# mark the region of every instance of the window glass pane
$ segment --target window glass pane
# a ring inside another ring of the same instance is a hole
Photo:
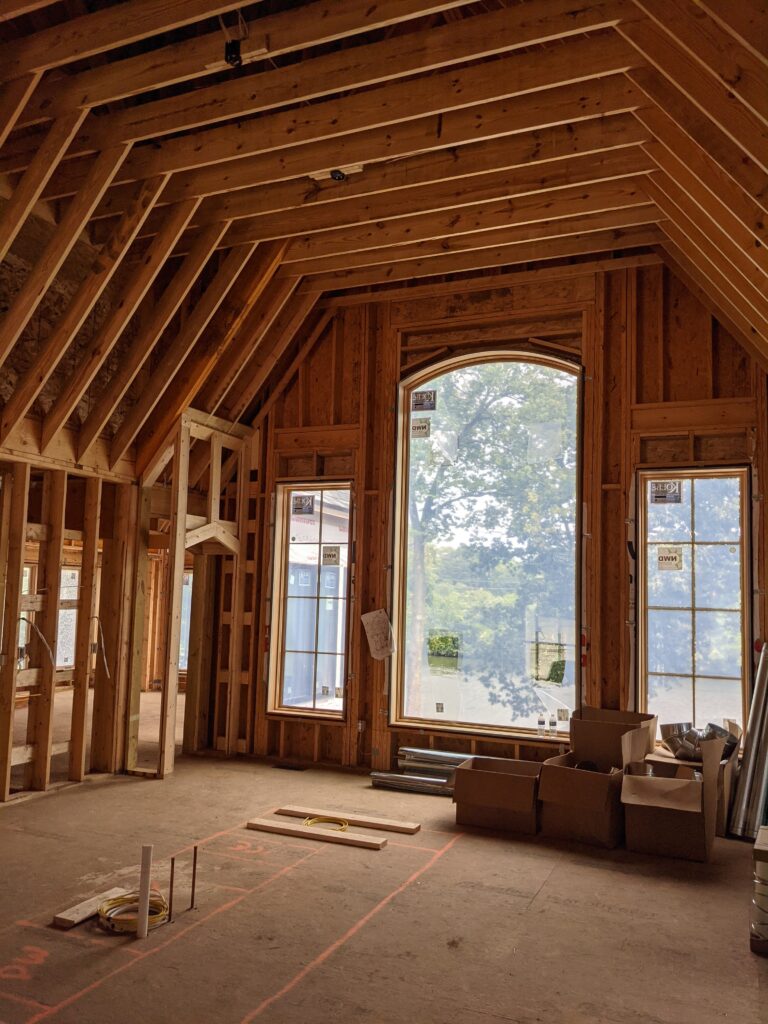
[[[347,549],[346,545],[340,545],[340,567],[326,565],[320,568],[320,597],[346,597],[347,569]]]
[[[58,629],[56,651],[56,665],[61,668],[74,666],[75,657],[75,647],[77,615],[77,609],[60,609],[58,613]]]
[[[320,491],[314,490],[296,490],[290,492],[289,518],[289,540],[295,543],[318,542],[320,531]]]
[[[660,724],[693,722],[694,718],[693,703],[693,678],[677,677],[663,677],[650,675],[648,679],[648,706],[659,718]]]
[[[295,651],[314,651],[315,645],[316,609],[317,603],[314,599],[288,598],[286,603],[285,624],[285,649]]]
[[[649,673],[660,673],[685,675],[692,674],[692,621],[690,612],[680,612],[649,610],[647,618],[648,635],[647,640],[647,664]]]
[[[403,637],[403,712],[409,717],[484,726],[536,729],[539,714],[574,707],[576,675],[576,529],[578,377],[554,367],[516,361],[497,361],[461,367],[435,376],[409,395],[408,445],[406,574]]]
[[[284,657],[283,676],[283,703],[288,706],[294,706],[313,707],[314,654],[287,652]]]
[[[692,602],[691,546],[683,544],[672,545],[668,544],[649,544],[647,556],[647,596],[649,606],[678,607],[690,607]]]
[[[726,718],[735,721],[743,728],[742,688],[740,680],[712,680],[697,678],[696,685],[696,717],[694,725],[698,728],[702,728],[711,722],[721,726]]]
[[[179,655],[179,669],[186,672],[188,666],[192,593],[192,572],[184,572],[181,599],[181,621]]]
[[[343,706],[343,657],[324,654],[318,654],[317,659],[316,703],[318,708],[330,710],[340,710]]]
[[[739,612],[718,612],[696,611],[696,675],[719,675],[741,677],[742,656],[741,617]]]
[[[740,482],[738,477],[717,477],[713,478],[699,478],[694,481],[695,500],[695,540],[700,541],[731,541],[737,544],[741,535],[740,518]]]
[[[691,481],[678,478],[680,502],[668,500],[673,494],[666,496],[664,501],[658,500],[662,497],[664,488],[657,488],[662,493],[654,494],[653,483],[670,484],[670,480],[662,479],[656,481],[652,479],[647,482],[647,500],[646,511],[648,540],[664,542],[691,540]]]
[[[345,649],[346,602],[332,599],[320,599],[318,609],[318,640],[317,647],[318,651],[342,653]]]
[[[323,493],[322,532],[322,541],[324,545],[331,544],[346,543],[349,536],[350,491],[340,490],[330,490]]]
[[[31,591],[32,567],[28,565],[23,566],[22,581],[22,593],[27,596]]]
[[[695,546],[696,606],[700,608],[739,609],[741,602],[741,560],[739,545],[719,545],[699,545]]]
[[[289,561],[287,569],[287,592],[289,596],[314,597],[316,593],[319,550],[318,544],[289,544]]]
[[[77,568],[65,568],[61,570],[60,585],[60,600],[77,600],[79,595],[79,582],[80,570]]]

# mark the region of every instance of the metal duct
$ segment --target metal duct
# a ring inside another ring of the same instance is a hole
[[[758,666],[746,733],[744,752],[730,823],[730,832],[736,836],[755,837],[761,824],[768,786],[768,644],[764,644]]]

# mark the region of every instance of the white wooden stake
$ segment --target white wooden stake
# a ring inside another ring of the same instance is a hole
[[[136,935],[138,939],[145,939],[148,934],[148,925],[150,890],[153,850],[153,845],[142,845],[141,869],[139,889],[139,898]]]

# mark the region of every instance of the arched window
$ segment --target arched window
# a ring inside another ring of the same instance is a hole
[[[393,721],[437,724],[450,729],[491,732],[565,729],[576,700],[579,668],[577,615],[579,470],[578,439],[580,375],[577,367],[564,361],[524,354],[488,353],[480,358],[448,361],[412,377],[401,385],[394,618],[395,639]]]

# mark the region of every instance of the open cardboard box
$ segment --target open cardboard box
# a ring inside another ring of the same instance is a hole
[[[573,712],[570,722],[571,749],[578,754],[579,760],[591,760],[601,770],[623,767],[622,736],[628,732],[642,728],[646,738],[647,754],[654,751],[657,726],[657,716],[638,712],[609,710],[585,706]]]
[[[547,759],[543,765],[539,782],[539,798],[541,802],[541,833],[556,838],[563,838],[611,848],[621,844],[623,832],[623,815],[620,797],[623,771],[614,767],[596,771],[577,768],[576,764],[592,759],[574,751]]]
[[[718,777],[718,800],[716,830],[716,835],[725,837],[728,833],[728,822],[737,782],[739,750],[738,745],[732,752],[730,757],[722,759],[720,763]],[[660,746],[645,757],[646,762],[656,765],[672,764],[677,765],[681,764],[700,769],[702,765],[702,761],[681,761],[675,758],[671,752]],[[732,733],[740,738],[742,733],[740,726],[732,721],[727,721],[724,726]]]
[[[725,743],[721,738],[701,743],[702,754],[701,778],[696,778],[696,769],[678,761],[653,765],[654,775],[632,774],[632,766],[636,764],[645,767],[645,739],[640,729],[623,736],[625,768],[621,789],[621,801],[624,806],[626,845],[632,851],[699,861],[708,861],[714,840],[717,821],[719,768]]]
[[[454,778],[453,800],[456,805],[456,824],[482,827],[527,834],[536,834],[538,826],[538,809],[537,792],[541,763],[509,759],[472,757],[457,767]]]

